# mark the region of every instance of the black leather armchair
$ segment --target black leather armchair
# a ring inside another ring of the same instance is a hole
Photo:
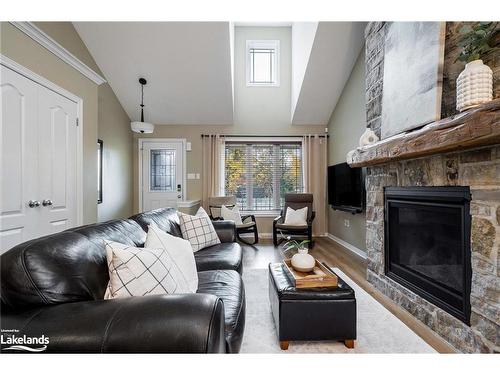
[[[295,236],[306,237],[308,241],[308,246],[310,250],[313,246],[312,237],[312,227],[315,216],[315,211],[313,211],[313,195],[306,193],[289,193],[285,195],[285,201],[284,208],[281,212],[280,216],[276,217],[273,221],[273,242],[276,247],[282,242],[285,236]],[[288,207],[289,207],[295,210],[308,207],[306,225],[300,226],[288,225],[284,223],[286,211]],[[278,238],[278,232],[282,234],[282,238]]]

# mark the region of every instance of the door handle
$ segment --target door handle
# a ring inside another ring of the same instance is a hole
[[[40,202],[36,200],[31,200],[28,202],[28,206],[31,208],[39,207],[40,206]]]
[[[49,206],[50,206],[54,203],[49,199],[44,199],[46,200],[43,200],[42,204],[44,207]]]

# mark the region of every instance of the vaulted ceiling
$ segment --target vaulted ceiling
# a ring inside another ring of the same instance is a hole
[[[74,26],[109,83],[131,120],[139,120],[140,88],[138,77],[145,77],[148,82],[145,88],[145,120],[157,124],[233,124],[233,102],[231,69],[230,26],[229,22],[75,22]]]
[[[143,77],[148,80],[145,90],[145,120],[154,124],[195,125],[220,125],[233,124],[233,52],[232,37],[234,26],[228,22],[75,22],[74,26],[132,121],[139,119],[140,89],[138,78]],[[291,124],[326,125],[337,103],[359,53],[364,44],[363,34],[365,23],[355,22],[311,22],[269,25],[265,24],[238,24],[249,26],[292,26],[292,100],[290,111]]]
[[[334,109],[340,97],[358,56],[364,45],[364,29],[367,23],[361,22],[320,22],[315,25],[311,23],[304,23],[294,24],[294,28],[299,29],[302,37],[294,45],[298,47],[291,53],[304,55],[302,59],[294,58],[299,61],[299,66],[293,68],[300,71],[293,78],[292,87],[295,87],[295,92],[292,96],[292,124],[323,125],[327,124]],[[294,40],[298,39],[296,30],[292,35]]]

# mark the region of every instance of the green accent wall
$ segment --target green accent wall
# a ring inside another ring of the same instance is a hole
[[[333,112],[328,125],[329,135],[329,142],[328,146],[329,158],[329,165],[345,162],[347,153],[358,146],[359,138],[366,128],[365,95],[365,54],[363,49],[359,56],[348,80],[344,88],[341,96]],[[354,246],[361,250],[366,252],[365,214],[363,213],[354,215],[350,213],[340,211],[336,211],[329,207],[328,209],[329,227],[329,233]],[[349,220],[349,227],[345,227],[344,220]]]

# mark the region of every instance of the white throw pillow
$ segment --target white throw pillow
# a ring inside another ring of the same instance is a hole
[[[144,247],[149,248],[165,249],[171,254],[180,271],[187,282],[191,292],[195,293],[198,288],[198,275],[193,251],[190,242],[182,238],[174,236],[160,229],[155,225],[149,225],[146,241]]]
[[[295,210],[289,207],[287,207],[284,224],[294,226],[306,226],[307,224],[307,215],[308,207],[304,207],[300,209]]]
[[[180,221],[180,226],[183,238],[189,241],[191,244],[193,251],[196,252],[204,248],[221,243],[209,216],[201,206],[194,217],[180,212],[178,214]]]
[[[221,209],[221,215],[224,220],[230,220],[234,221],[236,225],[241,225],[242,223],[241,215],[238,206],[235,206],[231,209],[222,204]]]
[[[105,294],[105,299],[158,294],[190,293],[190,289],[186,280],[169,251],[164,249],[144,248],[139,248],[122,244],[115,242],[106,242],[107,261],[109,270],[110,281],[109,282],[109,293]]]

